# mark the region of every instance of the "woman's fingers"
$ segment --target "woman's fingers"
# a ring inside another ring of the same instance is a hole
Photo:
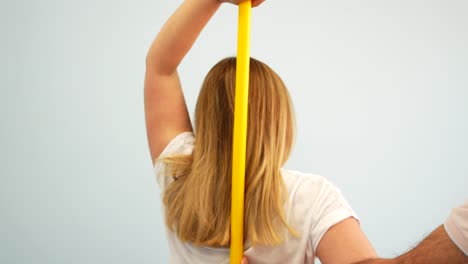
[[[248,264],[248,261],[246,257],[244,256],[241,262],[241,264]]]
[[[247,0],[218,0],[219,2],[224,3],[229,3],[237,5],[241,2],[246,1]],[[251,0],[252,2],[252,7],[256,7],[263,3],[266,0]]]
[[[263,3],[265,0],[252,0],[252,7],[256,7]]]

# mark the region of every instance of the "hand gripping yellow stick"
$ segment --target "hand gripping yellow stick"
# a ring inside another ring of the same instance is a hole
[[[243,249],[244,199],[245,164],[246,154],[247,127],[248,111],[248,100],[250,57],[250,39],[251,1],[247,0],[239,4],[238,33],[238,40],[236,80],[234,120],[232,176],[232,181],[231,222],[230,264],[240,264],[243,254]]]

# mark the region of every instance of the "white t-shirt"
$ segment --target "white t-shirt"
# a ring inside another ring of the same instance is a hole
[[[458,207],[454,208],[448,218],[444,224],[445,229],[447,233],[452,240],[464,253],[464,254],[468,256],[468,199],[464,204]]]
[[[338,188],[321,176],[310,174],[305,174],[297,171],[281,170],[282,175],[289,194],[285,208],[285,214],[288,224],[301,235],[295,238],[291,233],[287,236],[283,244],[274,247],[260,246],[245,246],[244,254],[248,257],[249,264],[266,263],[270,264],[279,263],[314,263],[316,249],[322,237],[329,228],[341,221],[350,217],[358,218],[342,195]],[[220,248],[200,247],[187,243],[181,242],[175,234],[166,228],[170,252],[170,263],[229,263],[229,248]],[[184,132],[173,139],[162,153],[160,157],[176,154],[192,154],[195,139],[191,132]],[[165,177],[165,166],[158,161],[155,165],[155,174],[161,187],[162,191],[173,181],[172,177]]]

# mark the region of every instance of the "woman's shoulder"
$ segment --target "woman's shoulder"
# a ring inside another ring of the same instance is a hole
[[[314,185],[318,186],[326,184],[333,184],[323,176],[322,176],[318,174],[310,173],[306,173],[299,171],[295,170],[283,169],[281,171],[282,176],[287,187],[289,186],[304,185],[310,185],[314,186]]]
[[[193,132],[182,132],[173,138],[167,145],[161,153],[158,159],[168,156],[182,154],[190,154],[193,149],[195,138]]]
[[[193,150],[195,139],[193,132],[182,132],[173,138],[167,145],[161,153],[159,157],[153,162],[153,167],[154,173],[160,186],[164,188],[171,182],[171,178],[166,177],[166,166],[163,161],[165,157],[181,155],[190,155]]]
[[[321,203],[325,200],[336,199],[345,201],[342,197],[341,190],[325,177],[318,174],[306,173],[294,170],[288,170],[284,169],[281,171],[285,185],[288,191],[290,201],[293,205],[298,201],[308,201],[307,203],[311,206],[317,203]]]
[[[287,170],[282,170],[282,175],[288,191],[288,201],[286,205],[288,223],[291,223],[293,227],[298,227],[298,230],[305,230],[310,233],[313,243],[313,249],[315,250],[323,234],[332,226],[342,220],[351,217],[358,219],[357,215],[352,209],[342,194],[340,189],[326,178],[318,174],[304,173],[299,171]]]

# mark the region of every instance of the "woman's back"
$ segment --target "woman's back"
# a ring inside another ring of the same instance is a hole
[[[288,193],[288,198],[284,205],[284,209],[286,220],[293,229],[298,232],[299,236],[292,235],[285,227],[286,238],[280,246],[251,246],[247,240],[245,247],[245,253],[251,263],[313,263],[317,247],[321,239],[327,230],[337,223],[350,217],[357,218],[352,210],[337,188],[323,177],[318,175],[308,174],[282,169],[281,173]],[[190,243],[183,242],[178,238],[176,233],[166,230],[171,254],[171,263],[229,263],[229,249],[195,246]],[[192,133],[186,131],[173,139],[162,153],[161,157],[170,155],[191,154],[194,146],[194,137]],[[161,162],[157,162],[155,166],[155,173],[162,190],[174,181],[167,173],[166,166]]]

